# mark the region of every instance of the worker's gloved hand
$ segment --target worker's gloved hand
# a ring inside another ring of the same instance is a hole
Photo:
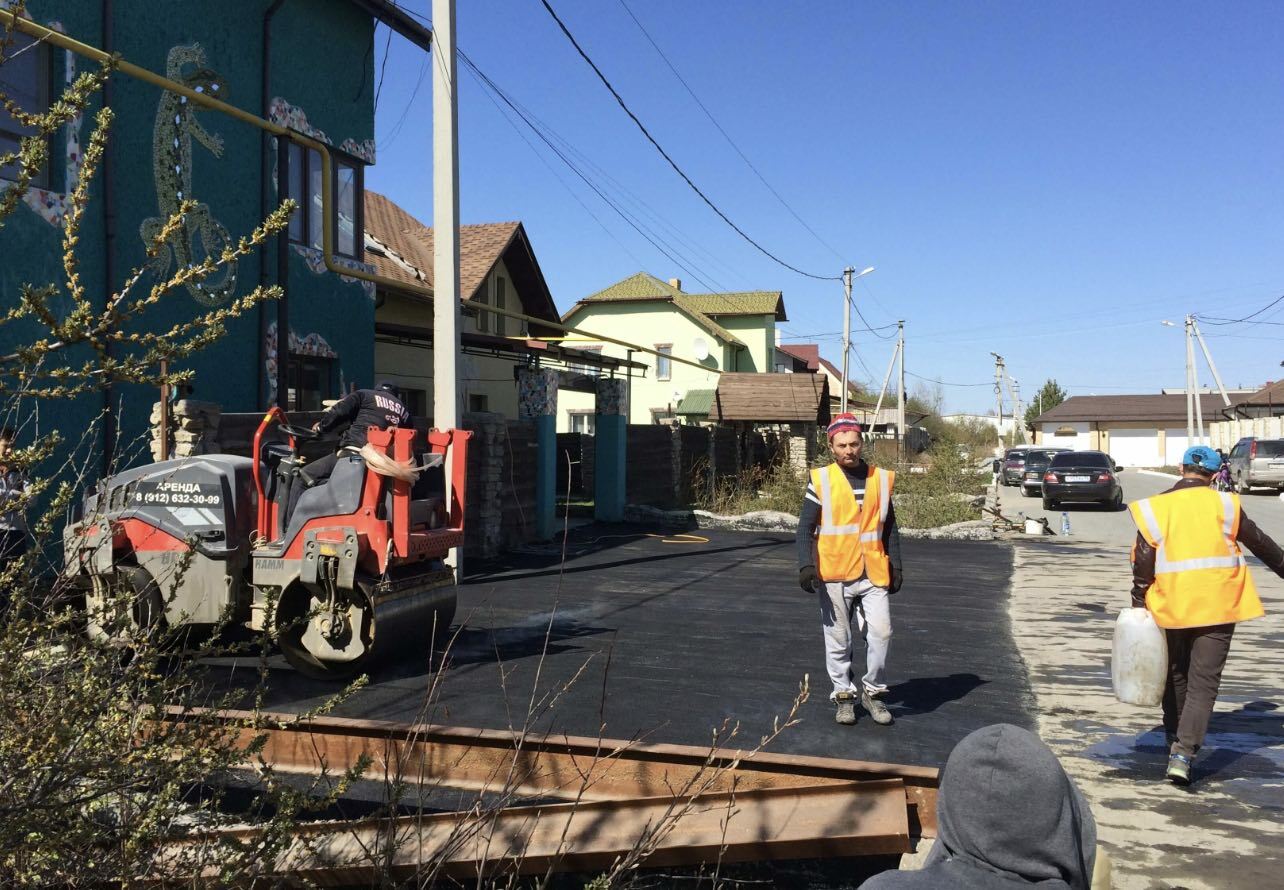
[[[799,584],[801,589],[807,592],[815,592],[820,579],[814,566],[803,566],[799,571]]]
[[[1144,594],[1140,596],[1134,594],[1131,599],[1131,604],[1133,608],[1146,608],[1146,602]]]
[[[888,589],[889,593],[894,594],[900,590],[903,582],[903,576],[901,572],[895,568],[889,569],[889,582]]]
[[[316,421],[311,427],[312,431],[319,433],[321,425],[320,421]]]

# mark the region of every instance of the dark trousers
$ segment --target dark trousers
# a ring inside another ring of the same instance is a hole
[[[1163,722],[1168,737],[1177,739],[1171,751],[1193,758],[1204,742],[1234,630],[1234,623],[1204,627],[1165,630],[1168,652],[1168,679],[1163,698]]]
[[[331,476],[340,456],[338,452],[333,452],[308,463],[300,472],[309,487],[326,480]]]

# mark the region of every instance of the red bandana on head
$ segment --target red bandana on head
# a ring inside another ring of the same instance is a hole
[[[854,431],[858,434],[862,432],[862,426],[853,414],[849,413],[842,413],[833,418],[827,429],[827,436],[831,441],[837,433],[845,431]]]

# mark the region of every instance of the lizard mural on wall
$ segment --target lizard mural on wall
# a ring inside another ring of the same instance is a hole
[[[208,132],[196,117],[196,109],[185,96],[166,91],[161,96],[154,126],[154,174],[159,216],[145,219],[139,233],[148,245],[184,201],[192,196],[192,141],[197,141],[218,159],[223,151],[222,136]],[[208,205],[199,202],[150,265],[158,278],[166,278],[172,265],[181,268],[201,262],[207,257],[218,256],[232,243],[227,229],[212,216]],[[167,57],[167,77],[192,89],[222,99],[226,99],[224,79],[208,67],[204,48],[195,43],[171,48]],[[229,263],[215,276],[187,284],[188,291],[200,303],[212,306],[225,302],[236,290],[236,263]]]

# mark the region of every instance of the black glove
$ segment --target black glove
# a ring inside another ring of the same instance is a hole
[[[1133,595],[1131,599],[1131,605],[1135,608],[1147,608],[1146,603],[1145,594],[1140,595],[1142,596]]]
[[[799,569],[799,584],[802,590],[809,592],[816,592],[816,586],[820,579],[814,566],[808,565]]]
[[[888,590],[890,594],[895,594],[900,590],[903,582],[903,577],[901,572],[892,567],[889,571],[889,581]]]

